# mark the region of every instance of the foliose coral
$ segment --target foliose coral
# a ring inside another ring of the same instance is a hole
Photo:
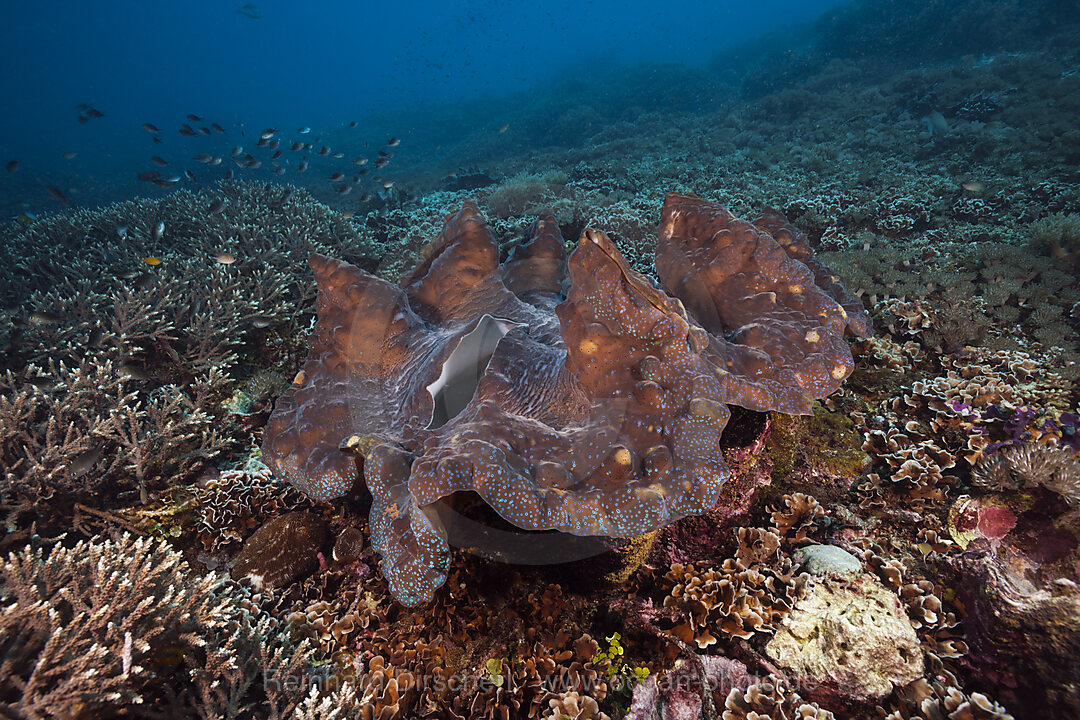
[[[604,233],[587,230],[567,263],[560,231],[550,215],[542,215],[505,266],[474,204],[451,217],[430,255],[397,288],[350,265],[315,254],[311,260],[320,289],[316,327],[307,363],[276,407],[265,434],[264,457],[273,470],[316,499],[332,499],[350,491],[362,475],[372,495],[372,539],[395,598],[411,604],[427,601],[446,578],[449,544],[424,509],[456,491],[474,490],[506,520],[525,530],[557,529],[572,534],[630,537],[713,506],[729,476],[718,442],[734,404],[761,411],[808,414],[812,401],[836,390],[854,367],[844,332],[869,333],[869,319],[828,270],[813,260],[803,237],[775,213],[765,213],[757,226],[737,219],[719,206],[691,196],[669,195],[663,208],[656,265],[663,291],[630,268]]]
[[[798,571],[791,559],[781,548],[781,538],[772,532],[757,528],[739,528],[736,533],[738,541],[735,556],[724,560],[718,567],[697,568],[693,565],[673,564],[663,578],[661,586],[667,593],[662,602],[664,607],[676,611],[669,633],[685,642],[704,650],[732,637],[747,639],[759,634],[772,634],[805,592],[809,576]]]

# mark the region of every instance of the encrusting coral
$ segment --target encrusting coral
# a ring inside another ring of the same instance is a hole
[[[316,500],[328,500],[350,492],[362,474],[372,495],[371,534],[395,598],[407,604],[425,603],[445,580],[450,548],[425,509],[452,493],[473,489],[503,518],[525,530],[555,529],[578,535],[634,536],[713,506],[730,475],[718,443],[734,404],[758,411],[809,414],[812,400],[835,392],[854,367],[843,333],[868,334],[871,325],[861,306],[848,298],[835,275],[813,260],[802,236],[775,213],[767,213],[755,226],[700,198],[671,194],[663,206],[656,265],[662,290],[630,268],[605,234],[587,229],[567,263],[559,230],[551,215],[541,215],[515,253],[500,267],[497,247],[473,203],[451,217],[431,254],[397,288],[346,263],[315,254],[310,261],[320,288],[316,326],[307,362],[277,406],[266,430],[263,449],[268,466]]]

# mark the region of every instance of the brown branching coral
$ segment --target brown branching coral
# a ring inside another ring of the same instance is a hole
[[[168,384],[151,393],[139,392],[139,383],[123,373],[111,360],[86,360],[75,366],[53,363],[46,370],[34,365],[20,373],[8,372],[0,381],[0,452],[5,472],[0,481],[0,504],[11,507],[52,499],[58,492],[67,499],[89,495],[113,482],[128,487],[145,487],[153,481],[180,477],[193,472],[219,453],[225,444],[210,415],[199,407],[205,400],[202,389],[196,388],[190,394]]]
[[[261,185],[230,183],[202,193],[177,192],[159,200],[135,200],[96,210],[81,209],[44,218],[8,238],[0,249],[0,270],[8,280],[0,291],[0,342],[5,346],[0,381],[0,505],[9,510],[52,498],[83,497],[106,490],[153,489],[167,481],[186,479],[225,450],[236,447],[239,419],[226,414],[221,404],[244,374],[239,357],[249,343],[270,345],[269,335],[299,336],[307,320],[301,311],[314,297],[295,261],[317,250],[354,254],[360,242],[347,223],[303,193],[285,195]],[[284,358],[297,351],[288,342],[277,343]],[[214,199],[224,204],[219,214],[205,212]],[[164,238],[155,238],[154,226],[164,222]],[[218,260],[228,250],[229,262]]]
[[[132,703],[162,703],[164,717],[237,715],[251,709],[255,700],[281,712],[295,704],[283,686],[263,685],[264,672],[302,675],[309,652],[276,632],[268,615],[259,615],[245,593],[223,585],[220,577],[194,577],[178,553],[155,541],[124,535],[119,540],[83,541],[71,547],[32,545],[0,562],[0,707],[5,715],[30,718],[65,716],[73,707],[99,715]]]

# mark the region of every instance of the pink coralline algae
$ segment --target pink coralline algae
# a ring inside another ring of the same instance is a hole
[[[307,361],[291,387],[279,400],[265,432],[264,457],[273,471],[318,501],[349,493],[362,476],[372,496],[370,532],[393,596],[406,605],[425,603],[445,580],[450,555],[448,542],[435,523],[432,505],[455,492],[474,491],[503,518],[519,528],[614,537],[632,537],[713,507],[730,475],[718,444],[733,404],[759,411],[808,414],[812,401],[836,390],[854,367],[843,333],[870,334],[870,320],[828,270],[813,260],[803,237],[774,212],[751,224],[700,198],[672,194],[664,203],[655,263],[661,287],[630,268],[606,234],[586,229],[569,260],[554,216],[543,213],[505,264],[475,205],[469,203],[448,221],[432,252],[398,287],[347,264],[317,254],[310,259],[319,288],[318,317]]]

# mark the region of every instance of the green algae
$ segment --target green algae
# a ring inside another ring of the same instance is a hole
[[[792,416],[774,412],[770,413],[770,435],[765,448],[773,464],[772,479],[781,484],[788,482],[796,472],[827,476],[839,479],[850,479],[860,474],[870,464],[870,457],[861,449],[862,439],[850,416],[830,411],[816,402],[811,416]]]

